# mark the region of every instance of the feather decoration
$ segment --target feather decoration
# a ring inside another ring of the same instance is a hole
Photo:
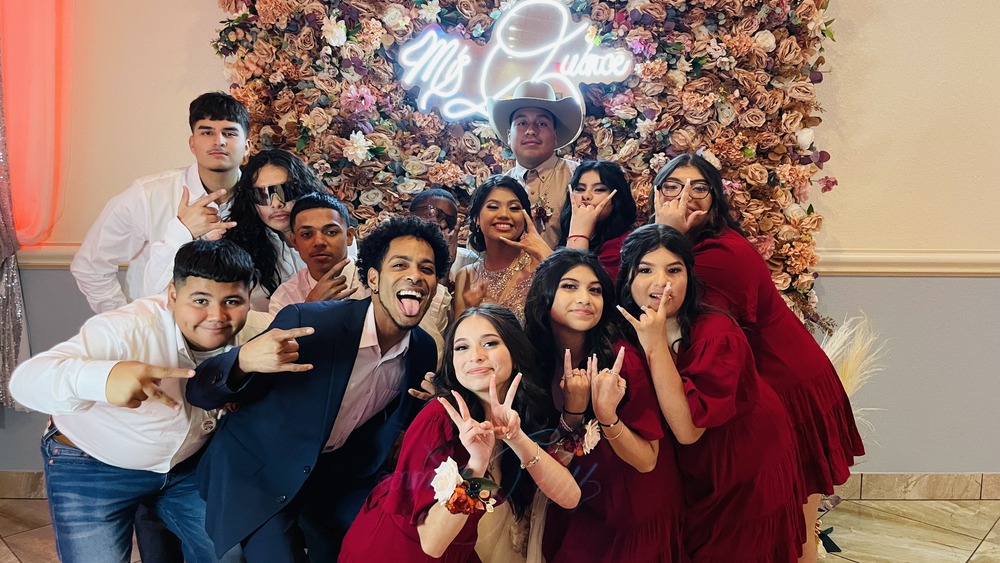
[[[885,342],[879,342],[879,334],[873,331],[867,316],[863,313],[859,316],[847,318],[831,335],[824,337],[821,346],[833,364],[848,395],[851,396],[874,376],[884,371],[885,367],[881,362],[886,353]]]

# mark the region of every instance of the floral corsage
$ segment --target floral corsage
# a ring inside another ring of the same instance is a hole
[[[460,471],[457,463],[449,456],[435,471],[435,477],[431,480],[431,485],[434,491],[435,500],[446,507],[453,514],[465,514],[470,515],[479,510],[493,513],[496,502],[492,492],[499,489],[498,485],[490,479],[469,477],[470,470]]]
[[[591,420],[575,429],[570,430],[567,426],[563,426],[564,433],[562,437],[547,448],[548,452],[555,457],[560,452],[565,452],[577,457],[589,454],[596,446],[601,438],[599,427],[596,418]]]
[[[544,230],[544,227],[553,215],[554,211],[552,207],[548,205],[548,203],[544,197],[539,197],[535,202],[533,208],[533,219],[538,226],[539,224],[539,230]]]

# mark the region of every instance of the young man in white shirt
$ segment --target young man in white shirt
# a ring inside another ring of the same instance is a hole
[[[249,114],[243,104],[223,92],[205,93],[192,101],[189,108],[190,139],[188,145],[197,162],[186,169],[175,169],[138,179],[125,191],[110,200],[87,234],[70,267],[80,289],[95,313],[113,310],[132,300],[163,292],[170,279],[171,265],[177,249],[186,242],[202,237],[217,238],[235,223],[228,222],[228,202],[240,174],[240,168],[248,149]],[[121,263],[128,263],[127,292],[119,283],[117,274]]]
[[[24,406],[53,415],[40,443],[58,555],[63,562],[130,561],[134,515],[139,505],[151,506],[171,531],[180,536],[184,558],[188,563],[218,561],[205,528],[205,502],[199,497],[195,469],[203,449],[216,425],[216,414],[190,405],[185,400],[186,383],[198,363],[244,342],[266,328],[270,315],[249,312],[249,290],[254,270],[250,255],[229,241],[192,241],[178,250],[167,294],[138,300],[118,310],[97,315],[86,322],[77,336],[24,362],[15,371],[9,384],[13,397]],[[239,561],[239,553],[228,553],[221,560]]]

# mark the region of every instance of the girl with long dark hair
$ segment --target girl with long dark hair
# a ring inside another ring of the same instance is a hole
[[[560,428],[559,445],[574,441],[565,457],[581,484],[583,499],[577,509],[570,511],[553,506],[547,510],[542,550],[548,563],[585,561],[602,562],[687,562],[681,534],[682,490],[672,439],[666,435],[644,358],[636,347],[621,339],[613,282],[594,255],[582,250],[558,249],[538,267],[526,304],[526,333],[537,351],[541,377],[538,385],[552,389],[551,424]],[[604,436],[594,445],[598,427]],[[574,439],[582,433],[583,445]]]
[[[299,270],[307,266],[289,244],[290,227],[289,216],[296,200],[307,193],[326,192],[315,173],[297,156],[286,150],[271,149],[262,151],[250,158],[243,171],[234,195],[230,219],[236,222],[236,226],[227,231],[225,236],[247,251],[253,259],[258,283],[251,294],[252,309],[267,312],[270,296],[280,284],[289,279]]]
[[[636,230],[625,240],[618,286],[622,313],[634,329],[649,365],[658,405],[678,442],[677,461],[684,479],[685,517],[684,532],[686,549],[695,563],[793,563],[798,559],[806,532],[800,506],[804,499],[801,471],[787,414],[773,390],[758,377],[750,348],[739,326],[725,313],[703,310],[698,300],[693,251],[688,240],[674,229],[660,225],[647,225]]]
[[[855,423],[852,406],[832,363],[803,324],[788,307],[775,287],[769,267],[755,247],[747,240],[731,213],[719,170],[699,155],[685,154],[673,159],[660,170],[653,182],[657,197],[656,220],[686,233],[694,245],[695,272],[705,285],[705,302],[728,312],[745,331],[760,375],[778,394],[791,417],[809,497],[803,508],[805,520],[810,533],[818,527],[817,517],[821,494],[833,494],[835,485],[843,484],[849,476],[855,457],[864,455],[864,447]],[[817,539],[812,532],[804,547],[803,562],[815,562]]]
[[[478,550],[493,554],[496,546],[478,545],[483,524],[507,511],[516,519],[523,518],[537,488],[559,505],[570,509],[578,503],[581,491],[568,471],[531,437],[543,428],[548,410],[546,393],[535,384],[533,350],[512,312],[490,304],[465,310],[449,330],[443,366],[434,383],[441,393],[420,412],[405,434],[395,472],[376,486],[346,535],[339,562],[418,561],[479,562]],[[475,479],[487,478],[499,485],[499,492],[486,499],[476,494]],[[463,469],[464,484],[439,483]],[[506,533],[491,536],[493,542],[512,542]]]

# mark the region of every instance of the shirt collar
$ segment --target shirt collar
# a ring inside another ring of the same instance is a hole
[[[368,308],[359,345],[359,349],[368,348],[374,348],[382,356],[386,359],[406,354],[408,350],[410,339],[410,331],[407,331],[402,339],[387,352],[383,353],[379,347],[377,331],[374,314],[374,298]]]
[[[554,154],[551,157],[534,169],[539,173],[539,176],[555,168],[561,158]],[[513,174],[516,179],[523,181],[525,173],[531,169],[523,167],[520,163],[515,163],[515,166],[513,170]]]

